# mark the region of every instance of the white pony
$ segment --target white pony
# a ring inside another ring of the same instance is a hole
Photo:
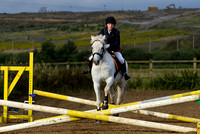
[[[116,70],[115,64],[113,59],[109,52],[108,53],[107,49],[109,46],[109,44],[105,44],[106,37],[102,35],[98,35],[96,36],[91,36],[92,51],[93,61],[94,64],[93,64],[91,72],[94,88],[96,95],[96,100],[97,110],[99,110],[101,109],[100,86],[103,81],[104,83],[105,81],[106,85],[104,89],[105,93],[105,97],[103,102],[102,109],[108,109],[108,95],[110,92],[111,103],[113,104],[120,105],[122,96],[126,85],[126,81],[120,72],[114,77]],[[113,84],[114,85],[117,84],[117,90],[116,103],[114,102],[115,100],[115,92],[113,88]],[[126,67],[128,67],[127,64]]]

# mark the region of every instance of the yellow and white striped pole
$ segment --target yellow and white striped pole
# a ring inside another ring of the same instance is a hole
[[[47,92],[38,90],[34,90],[34,93],[41,96],[52,98],[63,100],[79,103],[83,104],[92,105],[96,105],[96,102],[95,101],[91,101],[84,99],[82,99],[74,97],[62,95]],[[134,105],[146,103],[158,101],[163,100],[177,98],[188,96],[200,94],[200,90],[196,90],[198,91],[195,91],[184,93],[168,96],[156,98],[147,100],[134,102],[120,105],[111,105],[109,104],[111,108],[116,107],[121,107],[130,105]]]
[[[112,114],[126,112],[130,111],[134,111],[144,109],[156,107],[169,105],[174,104],[182,103],[185,102],[194,101],[200,98],[200,95],[190,95],[192,96],[188,96],[177,98],[163,100],[152,102],[147,103],[143,103],[136,105],[127,105],[122,107],[112,108],[113,109],[103,110],[102,113],[105,114]]]
[[[200,119],[193,118],[182,116],[169,114],[158,112],[151,111],[147,110],[139,110],[137,111],[133,111],[133,113],[136,113],[146,115],[157,117],[161,118],[172,119],[186,122],[195,123],[196,123],[200,122]]]
[[[136,111],[132,111],[133,113],[137,113],[147,115],[163,118],[170,119],[172,119],[187,122],[196,123],[200,122],[200,119],[192,118],[183,116],[168,114],[164,113],[156,112],[145,110],[140,110]],[[83,104],[94,105],[96,104],[95,101],[92,101],[84,99],[68,96],[56,94],[54,93],[45,92],[45,91],[34,90],[34,93],[41,96],[48,97],[56,99],[64,100],[74,102]],[[169,97],[160,97],[163,98],[179,98],[185,96],[199,94],[200,92],[200,91],[193,91],[195,92],[190,92],[181,94],[173,95]],[[125,104],[119,105],[115,105],[109,104],[110,109],[111,108],[114,108],[121,107],[133,104],[133,105],[138,103],[140,104],[148,102],[154,102],[152,101],[146,100],[144,101],[136,102]],[[157,99],[150,99],[153,100],[165,100],[163,99],[159,99],[155,98]]]
[[[99,120],[125,124],[141,126],[145,127],[161,129],[166,130],[178,132],[196,132],[197,130],[196,128],[192,128],[179,126],[165,124],[161,123],[157,123],[146,121],[138,120],[134,119],[130,119],[118,117],[104,115],[91,113],[84,112],[71,110],[61,108],[57,108],[45,106],[33,105],[16,102],[10,101],[0,100],[0,105],[5,106],[15,107],[25,109],[29,109],[37,111],[45,112],[50,113],[67,115],[81,118],[85,118]],[[194,96],[193,98],[195,99],[198,98]],[[189,99],[188,100],[189,102]]]
[[[89,105],[91,105],[95,106],[96,104],[96,102],[94,101],[83,99],[75,97],[68,96],[52,93],[38,90],[34,90],[34,94],[42,96],[56,99],[68,101],[79,103]]]

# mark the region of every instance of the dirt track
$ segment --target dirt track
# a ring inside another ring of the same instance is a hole
[[[27,133],[34,134],[46,134],[44,133],[52,134],[61,133],[72,134],[70,133],[77,134],[114,134],[112,133],[121,134],[127,134],[131,133],[138,134],[170,134],[174,132],[172,132],[163,130],[159,130],[150,128],[139,127],[139,126],[126,125],[115,123],[104,122],[101,124],[96,124],[94,120],[84,119],[83,120],[59,124],[28,129],[20,130],[14,132],[10,132],[7,134],[23,134]],[[189,102],[185,103],[162,107],[149,109],[150,110],[160,112],[185,116],[199,118],[200,105],[195,102]],[[154,98],[171,95],[179,93],[189,92],[187,91],[182,91],[178,90],[174,91],[155,91],[149,90],[151,91],[139,91],[125,92],[123,99],[123,103],[125,103],[144,100]],[[53,99],[37,96],[35,98],[36,104],[41,105],[51,106],[65,108],[75,110],[85,111],[86,110],[95,109],[95,107],[86,105],[69,102]],[[130,113],[124,113],[120,114],[121,117],[134,118],[132,119],[146,120],[155,122],[185,126],[190,127],[196,127],[196,124],[190,123],[186,123],[174,120],[165,119]],[[87,99],[91,100],[95,100],[95,96],[94,91],[90,93],[78,93],[68,94],[68,95]],[[33,112],[35,118],[38,119],[55,116],[57,115],[47,113],[37,112]],[[0,126],[10,125],[15,124],[23,121],[19,120],[12,120],[7,124],[1,124]],[[20,112],[23,113],[22,109]],[[1,112],[2,114],[2,107]],[[102,96],[103,99],[103,93]],[[12,114],[14,113],[9,113]]]
[[[196,13],[195,14],[200,12],[200,9],[193,11],[188,11],[181,14],[175,14],[165,15],[164,11],[162,15],[161,14],[161,17],[159,13],[161,12],[147,12],[149,13],[148,16],[153,16],[156,18],[152,19],[154,20],[149,20],[138,22],[134,22],[129,20],[123,19],[125,20],[119,20],[119,23],[120,21],[123,25],[123,23],[134,24],[139,25],[143,27],[148,28],[152,27],[154,25],[167,21],[172,20],[178,17],[192,14]],[[154,16],[156,16],[158,17],[156,17]]]

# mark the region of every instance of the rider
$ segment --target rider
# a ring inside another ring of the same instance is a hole
[[[122,74],[124,75],[125,80],[129,80],[131,78],[128,74],[126,69],[126,65],[125,60],[122,55],[121,53],[120,44],[120,32],[115,28],[113,27],[116,25],[116,21],[114,17],[108,17],[105,22],[106,25],[105,28],[101,29],[101,30],[98,34],[98,35],[103,34],[101,35],[106,35],[107,38],[106,43],[111,45],[110,46],[108,49],[109,52],[113,52],[116,57],[117,57],[121,64],[120,66]],[[92,64],[92,60],[90,56],[89,60],[90,64],[89,62],[89,69],[84,70],[83,73],[86,74],[90,72],[91,70]]]

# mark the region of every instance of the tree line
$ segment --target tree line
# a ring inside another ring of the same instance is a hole
[[[86,61],[86,60],[92,52],[89,50],[85,50],[79,51],[76,45],[75,45],[73,41],[70,40],[62,46],[58,47],[53,43],[49,41],[42,44],[41,50],[35,49],[34,52],[34,63],[42,63],[61,62],[81,62]],[[126,60],[130,61],[141,60],[151,60],[149,59],[158,60],[192,60],[194,56],[195,57],[200,60],[200,49],[197,49],[193,51],[189,50],[175,51],[171,51],[155,50],[151,52],[145,50],[141,48],[125,48],[123,49],[122,50],[122,54]],[[6,64],[4,65],[10,64],[8,65],[17,64],[25,64],[29,63],[29,53],[27,52],[23,52],[21,53],[0,53],[0,64],[2,65]]]

